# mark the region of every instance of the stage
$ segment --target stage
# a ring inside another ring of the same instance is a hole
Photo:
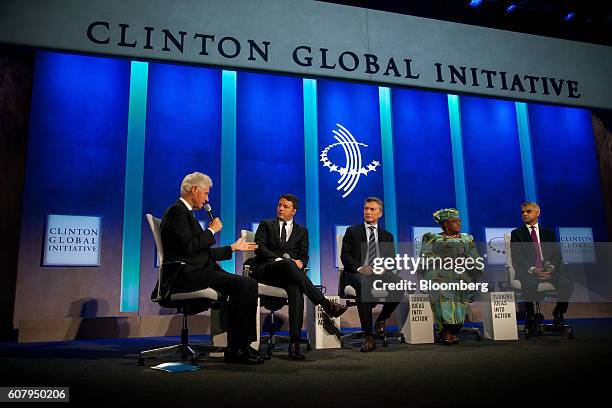
[[[575,339],[556,336],[541,336],[533,339],[508,342],[478,341],[469,338],[454,346],[393,344],[370,353],[361,353],[356,349],[309,351],[305,362],[288,361],[284,350],[276,351],[272,360],[256,366],[232,365],[202,357],[199,371],[171,374],[151,369],[152,365],[177,359],[150,359],[144,367],[137,365],[137,355],[140,350],[179,342],[177,337],[98,340],[20,344],[0,343],[0,353],[6,385],[31,386],[70,386],[70,402],[93,404],[105,402],[170,404],[174,405],[229,406],[402,406],[529,406],[568,403],[573,400],[597,400],[606,396],[608,375],[604,375],[606,362],[612,358],[612,319],[577,319],[568,321],[574,326]],[[206,336],[193,336],[192,343],[208,343]]]

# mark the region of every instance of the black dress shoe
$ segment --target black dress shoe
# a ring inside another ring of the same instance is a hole
[[[556,307],[553,311],[553,326],[558,329],[560,329],[564,328],[565,324],[563,313],[557,311]]]
[[[386,333],[386,321],[382,320],[378,321],[378,319],[375,323],[375,333],[377,337],[381,338],[385,337]]]
[[[321,303],[321,305],[326,314],[330,317],[335,318],[341,316],[347,310],[347,306],[337,303],[332,302],[326,299]]]
[[[247,348],[243,349],[233,350],[226,350],[224,354],[224,360],[226,363],[243,364],[251,365],[258,364],[262,364],[264,361],[263,357],[257,356],[253,353]]]
[[[537,326],[535,314],[531,313],[527,313],[525,319],[525,330],[529,332],[533,333],[537,331]]]
[[[376,343],[374,337],[370,334],[365,336],[362,345],[360,349],[361,352],[371,352],[375,350],[376,348]]]
[[[300,361],[305,359],[306,358],[304,354],[302,352],[300,347],[300,343],[296,342],[291,342],[293,343],[290,343],[288,352],[290,360]]]
[[[254,349],[254,348],[250,346],[246,348],[250,356],[254,358],[258,358],[265,359],[265,355],[258,350]]]

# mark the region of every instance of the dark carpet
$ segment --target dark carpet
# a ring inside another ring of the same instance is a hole
[[[575,338],[547,335],[531,339],[511,342],[478,341],[467,339],[454,346],[392,344],[387,348],[378,347],[374,353],[361,353],[356,349],[310,351],[305,362],[288,361],[285,349],[276,351],[273,359],[257,366],[230,365],[205,358],[200,359],[200,371],[171,374],[154,370],[150,366],[178,358],[148,359],[145,367],[137,366],[137,355],[139,350],[177,343],[179,338],[114,339],[25,344],[1,343],[0,348],[2,386],[70,386],[70,402],[82,405],[100,404],[151,403],[173,406],[234,407],[270,406],[351,407],[517,406],[565,406],[574,401],[582,401],[580,405],[606,397],[612,388],[609,365],[612,360],[612,319],[582,319],[573,321]],[[204,336],[192,336],[192,343],[207,341]]]

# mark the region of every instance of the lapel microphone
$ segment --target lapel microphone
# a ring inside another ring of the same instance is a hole
[[[213,212],[212,213],[212,208],[210,204],[209,203],[205,203],[207,204],[204,204],[203,208],[207,213],[211,221],[215,218]]]

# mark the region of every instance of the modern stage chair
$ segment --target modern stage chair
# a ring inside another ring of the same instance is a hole
[[[507,233],[504,236],[504,242],[506,254],[506,272],[507,286],[505,289],[515,292],[516,298],[520,297],[522,288],[521,283],[516,277],[516,272],[513,267],[512,258],[511,234]],[[538,283],[538,292],[542,294],[544,300],[558,296],[557,295],[557,291],[553,283],[548,281]],[[525,339],[527,339],[537,334],[543,334],[544,331],[551,332],[555,331],[553,324],[544,324],[539,326],[536,333],[531,333],[525,326],[524,333]],[[568,338],[573,338],[573,328],[569,325],[565,324],[563,330]],[[540,305],[539,302],[536,302],[536,314],[540,314],[543,319],[540,309]],[[563,263],[560,268],[567,268],[567,264]]]
[[[161,238],[160,224],[161,220],[149,214],[145,214],[150,227],[156,244],[159,267],[157,284],[152,295],[152,301],[157,302],[161,307],[176,308],[178,313],[183,314],[183,320],[181,334],[181,343],[175,345],[148,350],[140,352],[138,360],[138,365],[144,365],[144,359],[148,357],[157,357],[171,355],[180,353],[183,360],[190,359],[192,364],[197,364],[197,358],[200,353],[195,351],[200,347],[188,344],[188,315],[194,315],[211,308],[217,310],[223,300],[220,294],[211,288],[185,293],[177,293],[170,295],[168,282],[186,265],[181,261],[171,262],[163,262],[164,253]]]
[[[337,234],[336,237],[337,258],[338,270],[338,296],[345,301],[347,307],[357,306],[357,294],[355,289],[353,286],[345,284],[344,279],[344,267],[341,260],[342,242],[345,234]],[[388,347],[388,337],[396,338],[400,342],[404,342],[403,334],[399,333],[387,333],[382,337],[383,347]],[[362,337],[364,336],[364,331],[358,330],[341,336],[341,342],[344,347],[345,340]],[[386,291],[380,291],[374,295],[379,298],[380,302],[384,302],[386,296],[388,295]],[[398,329],[401,329],[401,322],[397,322],[398,326]],[[396,317],[399,316],[396,312]]]
[[[274,312],[279,310],[283,307],[288,304],[288,295],[284,288],[258,283],[258,293],[260,300],[262,306],[270,311],[269,317],[270,319],[268,336],[263,336],[260,341],[266,341],[266,353],[267,359],[271,358],[273,350],[279,340],[286,342],[290,340],[288,336],[280,336],[276,334],[276,328]],[[256,256],[253,251],[243,251],[243,276],[250,276],[252,272],[250,266],[246,264],[246,261]],[[246,238],[246,242],[254,242],[255,234],[253,231],[241,230],[241,236]],[[307,350],[311,350],[311,345],[309,339],[305,338],[301,338],[300,343],[306,344]],[[257,332],[261,332],[260,327]]]

